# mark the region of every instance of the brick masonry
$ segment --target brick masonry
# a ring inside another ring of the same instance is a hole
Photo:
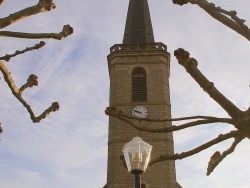
[[[167,51],[165,45],[161,43],[156,43],[152,44],[138,45],[129,46],[132,47],[122,45],[112,47],[110,55],[108,57],[108,61],[110,77],[110,106],[115,106],[127,114],[131,114],[132,109],[137,105],[143,105],[149,110],[148,118],[157,118],[155,119],[171,118],[171,106],[169,92],[170,55]],[[138,136],[153,146],[152,154],[151,157],[153,158],[167,153],[172,154],[174,151],[173,138],[172,133],[148,133],[139,131],[122,121],[111,117],[109,121],[108,154],[108,159],[107,188],[126,188],[134,186],[134,179],[133,175],[129,174],[127,170],[123,165],[119,155],[122,155],[122,149],[125,144],[130,141],[133,137]],[[175,163],[172,161],[165,161],[148,167],[147,171],[142,176],[142,183],[146,183],[147,188],[180,188],[179,184],[176,181]],[[131,92],[131,85],[132,81],[131,76],[133,69],[137,67],[142,67],[146,70],[147,80],[147,95],[148,97],[146,102],[131,102],[132,93]],[[137,123],[143,125],[153,126],[156,127],[171,126],[171,123],[158,123],[142,121]]]

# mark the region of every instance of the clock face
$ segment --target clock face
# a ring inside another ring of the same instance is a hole
[[[134,116],[140,118],[146,118],[148,114],[148,111],[146,107],[142,106],[137,106],[133,108],[132,112],[132,116]]]

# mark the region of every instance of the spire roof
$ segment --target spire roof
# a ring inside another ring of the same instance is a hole
[[[130,0],[128,10],[126,23],[123,41],[124,44],[139,44],[150,43],[154,43],[154,37],[152,25],[151,21],[149,8],[147,0]]]

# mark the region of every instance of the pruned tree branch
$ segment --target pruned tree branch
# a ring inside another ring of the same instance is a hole
[[[244,24],[245,20],[238,17],[236,11],[227,11],[221,8],[222,7],[217,7],[212,3],[210,3],[206,0],[173,0],[173,3],[176,4],[181,5],[181,6],[188,3],[195,4],[197,5],[204,10],[211,16],[223,24],[230,28],[250,41],[250,30],[247,25]]]
[[[0,70],[3,74],[4,78],[12,92],[12,93],[23,105],[27,110],[28,111],[33,122],[36,123],[40,122],[43,119],[50,113],[58,110],[59,108],[59,103],[55,102],[47,109],[40,115],[36,117],[32,109],[28,103],[21,97],[22,93],[25,89],[29,87],[33,87],[34,85],[38,85],[37,78],[38,77],[34,75],[30,75],[30,76],[28,79],[26,84],[24,84],[19,90],[16,86],[15,83],[12,78],[10,73],[7,68],[3,63],[4,62],[0,61]]]
[[[235,137],[235,139],[231,146],[230,147],[230,148],[225,151],[224,151],[221,155],[219,151],[216,151],[210,158],[210,160],[208,164],[207,171],[207,175],[210,175],[219,163],[230,154],[233,153],[236,147],[244,138],[245,137]]]
[[[241,137],[241,135],[239,131],[231,131],[231,132],[224,134],[219,135],[218,137],[203,144],[193,149],[186,152],[183,152],[179,154],[178,153],[174,154],[171,154],[163,155],[159,157],[155,158],[150,161],[150,165],[163,161],[168,160],[177,160],[189,157],[202,151],[209,148],[210,147],[228,139],[232,138]]]
[[[158,133],[171,132],[178,131],[183,129],[205,124],[214,123],[226,123],[234,125],[239,122],[229,118],[220,118],[208,116],[195,116],[178,118],[168,119],[144,119],[135,117],[128,115],[126,115],[123,111],[118,109],[117,107],[112,106],[106,108],[105,112],[108,116],[116,118],[125,122],[129,125],[140,131],[147,132]],[[241,129],[235,130],[225,134],[221,134],[216,138],[209,141],[191,150],[185,152],[173,154],[160,155],[162,156],[155,158],[151,160],[150,165],[163,161],[168,160],[176,160],[186,158],[207,149],[212,146],[231,138],[235,138],[235,141],[229,149],[225,151],[221,156],[219,152],[216,152],[210,159],[208,167],[208,171],[207,175],[209,175],[218,164],[228,155],[234,151],[234,149],[239,142],[246,137],[247,133]],[[148,121],[157,123],[158,122],[180,121],[184,120],[193,120],[193,121],[176,126],[175,125],[166,127],[166,126],[160,127],[162,128],[157,128],[145,125],[142,126],[134,121]],[[248,111],[244,112],[245,116],[245,119],[249,120],[250,108],[248,114]],[[242,124],[247,123],[247,121],[243,121]]]
[[[224,123],[233,124],[232,119],[228,118],[218,118],[214,117],[200,116],[195,116],[198,117],[203,117],[204,119],[202,120],[198,120],[191,122],[186,123],[176,126],[175,125],[166,127],[167,126],[161,127],[163,128],[158,128],[146,126],[141,126],[133,121],[130,120],[134,120],[143,121],[160,122],[164,122],[171,121],[171,119],[142,119],[126,115],[120,110],[116,107],[107,107],[105,111],[106,114],[110,116],[114,117],[123,121],[127,123],[136,129],[141,131],[148,132],[159,133],[168,132],[172,132],[192,127],[199,125],[214,123]],[[175,121],[187,119],[189,119],[192,117],[187,117],[185,118],[176,118],[174,119]],[[206,117],[208,118],[206,119],[205,117]]]
[[[55,8],[55,3],[54,5],[53,0],[39,0],[38,4],[24,9],[15,13],[9,15],[9,16],[0,19],[0,29],[4,28],[20,20],[33,15],[43,12],[49,11]]]
[[[23,91],[29,87],[38,86],[38,79],[37,81],[38,77],[36,75],[32,74],[32,76],[31,74],[27,80],[27,81],[19,90],[19,94],[21,95]]]
[[[133,116],[128,115],[124,114],[121,114],[123,115],[119,115],[128,119],[135,120],[139,120],[140,122],[140,120],[152,122],[170,122],[179,121],[190,120],[199,119],[215,121],[216,123],[216,121],[221,122],[232,124],[231,118],[221,118],[210,116],[193,116],[177,118],[161,119],[154,119],[148,118],[144,119]]]
[[[215,100],[232,118],[233,120],[233,124],[242,134],[243,135],[249,138],[250,138],[250,109],[249,109],[244,112],[237,108],[234,104],[215,88],[214,84],[207,79],[199,70],[197,67],[198,63],[194,58],[190,58],[189,56],[189,52],[188,52],[183,49],[179,48],[180,49],[175,50],[174,54],[179,62],[193,78],[200,86],[204,91],[208,93],[211,98]]]
[[[0,0],[0,6],[4,1],[5,0]]]
[[[28,111],[33,122],[38,122],[46,117],[50,113],[59,109],[59,103],[55,102],[48,108],[42,113],[38,116],[36,116],[31,108],[28,104],[22,97],[22,93],[28,88],[38,85],[37,76],[33,74],[29,76],[26,83],[18,89],[15,84],[8,69],[1,60],[8,61],[13,57],[42,47],[46,44],[42,40],[41,42],[32,47],[27,47],[26,49],[17,51],[12,54],[7,54],[4,56],[0,57],[0,70],[3,74],[4,78],[12,92],[12,93],[23,105]],[[38,0],[38,2],[36,5],[28,7],[24,9],[14,13],[4,18],[0,18],[0,29],[4,28],[18,21],[33,15],[44,12],[52,10],[56,7],[53,0]],[[55,39],[60,40],[72,34],[74,29],[69,25],[64,25],[62,31],[59,33],[29,33],[9,31],[0,31],[0,37],[12,37],[16,38],[35,39],[43,39],[41,38],[50,39]],[[0,0],[0,5],[2,4],[4,0]]]
[[[3,131],[2,124],[0,122],[0,135]]]
[[[72,34],[73,32],[73,28],[69,25],[64,25],[62,31],[59,33],[24,33],[20,32],[4,31],[0,31],[0,36],[5,37],[23,38],[28,39],[51,39],[49,38],[60,40]]]
[[[197,67],[198,66],[198,62],[194,58],[190,58],[189,56],[189,52],[188,52],[181,48],[180,48],[176,50],[175,50],[174,54],[179,62],[193,78],[200,86],[204,91],[208,93],[210,97],[214,99],[232,118],[238,118],[241,114],[242,116],[242,111],[239,109],[228,99],[221,93],[217,90],[213,83],[208,80],[199,70]]]
[[[41,120],[46,118],[47,116],[48,115],[52,112],[54,112],[58,110],[59,110],[60,107],[58,102],[53,102],[49,108],[48,108],[42,113],[38,116],[36,117],[34,114],[30,113],[31,117],[31,118],[35,124],[36,123],[37,123],[41,121]]]
[[[41,42],[32,47],[27,47],[26,49],[19,51],[18,49],[15,53],[11,54],[6,54],[5,56],[1,57],[0,56],[0,60],[9,61],[11,58],[21,54],[25,54],[24,53],[29,51],[36,50],[43,47],[45,44],[45,42],[41,41],[39,41]]]

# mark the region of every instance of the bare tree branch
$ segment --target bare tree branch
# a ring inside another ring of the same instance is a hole
[[[214,99],[232,118],[236,118],[240,117],[241,114],[242,116],[242,111],[237,108],[234,104],[221,93],[215,88],[214,84],[207,79],[199,70],[197,67],[198,63],[194,58],[190,58],[189,56],[189,52],[188,52],[183,49],[179,48],[180,49],[175,50],[174,54],[176,57],[178,61],[194,79],[200,86],[204,91],[208,93],[210,97]]]
[[[157,119],[143,119],[134,117],[127,115],[125,115],[123,111],[120,110],[116,107],[113,106],[106,108],[105,113],[111,117],[114,117],[123,121],[127,123],[138,130],[148,132],[158,133],[179,131],[183,129],[199,125],[202,125],[210,123],[225,123],[234,124],[233,119],[227,118],[220,118],[205,116],[198,116],[179,118],[175,118],[171,120],[181,121],[189,119],[204,118],[204,119],[194,121],[182,124],[177,126],[173,126],[158,128],[153,128],[145,125],[141,126],[133,121],[140,121],[164,122],[170,121],[170,119],[163,119],[165,120]],[[208,170],[208,176],[212,172],[215,167],[228,155],[233,152],[233,151],[236,146],[241,140],[245,138],[244,134],[239,130],[235,130],[237,131],[232,131],[226,134],[221,134],[216,138],[191,150],[185,152],[173,154],[161,155],[161,156],[151,160],[150,165],[159,162],[167,160],[176,160],[186,158],[193,155],[198,153],[210,147],[228,139],[233,138],[236,140],[233,144],[231,148],[223,153],[221,156],[219,152],[216,152],[210,160]]]
[[[115,116],[120,116],[124,117],[128,119],[139,120],[147,121],[158,122],[168,122],[188,120],[199,119],[213,120],[217,120],[222,121],[228,123],[233,123],[230,120],[232,119],[224,118],[220,118],[212,116],[202,116],[200,115],[196,116],[192,116],[177,118],[158,119],[152,119],[148,118],[144,119],[133,116],[128,115],[126,114],[121,110],[114,106],[109,106],[111,107],[107,107],[105,111],[106,115]]]
[[[31,74],[27,80],[27,84],[26,82],[19,90],[20,95],[21,95],[23,91],[29,87],[38,86],[38,79],[37,81],[38,77],[36,75],[32,74],[32,76]]]
[[[0,122],[0,135],[3,131],[2,124]]]
[[[39,0],[38,4],[24,9],[15,13],[9,15],[9,16],[0,19],[0,29],[4,28],[16,22],[29,16],[30,16],[43,12],[49,11],[55,8],[55,3],[54,5],[53,0]]]
[[[0,6],[4,1],[5,0],[0,0]]]
[[[247,25],[244,24],[245,20],[238,17],[237,16],[237,12],[235,11],[227,11],[221,8],[222,7],[217,7],[212,3],[210,3],[206,0],[173,0],[173,3],[176,4],[181,5],[181,6],[188,3],[195,4],[197,5],[204,10],[211,16],[223,24],[235,31],[239,34],[246,38],[246,39],[250,41],[250,30]]]
[[[21,95],[25,88],[30,87],[34,86],[32,85],[37,85],[38,83],[34,75],[31,75],[28,79],[26,84],[20,88],[21,90],[21,91],[17,88],[11,76],[11,74],[8,70],[6,66],[4,65],[2,61],[0,61],[0,70],[3,74],[4,78],[12,92],[12,93],[23,105],[27,110],[28,111],[33,122],[36,123],[40,122],[43,119],[50,113],[58,110],[59,108],[59,103],[55,102],[47,109],[40,115],[37,118],[35,115],[29,104],[23,99]]]
[[[216,152],[212,155],[208,164],[207,171],[207,175],[210,175],[219,163],[230,154],[233,153],[237,145],[238,144],[245,138],[243,137],[235,137],[235,139],[231,146],[230,147],[230,148],[225,151],[224,151],[221,155],[219,151]]]
[[[33,111],[26,101],[22,98],[22,94],[27,88],[32,87],[38,85],[37,76],[33,74],[29,76],[26,83],[18,89],[15,84],[8,69],[1,60],[9,61],[13,57],[42,47],[46,44],[42,40],[41,42],[32,47],[28,47],[24,50],[18,51],[12,54],[7,54],[4,56],[0,57],[0,70],[3,74],[4,78],[12,92],[12,93],[23,105],[27,110],[33,122],[38,122],[46,117],[50,113],[59,109],[59,103],[55,102],[48,108],[42,113],[36,117]],[[40,13],[52,10],[56,7],[52,0],[38,0],[38,2],[36,5],[28,7],[24,9],[14,13],[4,18],[0,18],[0,29],[4,28],[18,21],[30,16]],[[74,29],[69,25],[64,25],[62,31],[59,33],[28,33],[8,31],[0,31],[0,37],[13,37],[18,38],[33,39],[50,38],[60,40],[72,34]],[[0,6],[4,1],[5,0],[0,0]]]
[[[202,120],[198,120],[191,122],[186,123],[176,126],[175,125],[167,127],[165,126],[161,128],[150,127],[143,125],[145,126],[140,126],[140,125],[130,120],[146,121],[159,122],[164,122],[163,120],[151,119],[142,119],[136,118],[126,115],[120,110],[119,110],[115,107],[108,107],[105,111],[106,114],[110,116],[112,116],[123,121],[127,123],[136,129],[141,131],[148,132],[159,133],[168,132],[172,132],[192,127],[199,125],[214,123],[226,123],[233,124],[232,119],[226,118],[218,118],[210,117],[210,119]],[[206,116],[202,116],[200,117],[204,117]],[[169,121],[168,119],[165,120]],[[178,118],[181,119],[183,118]]]
[[[0,31],[0,36],[5,37],[23,38],[28,39],[43,39],[47,38],[47,39],[51,38],[55,39],[60,40],[64,38],[73,33],[73,28],[69,25],[64,25],[64,26],[61,32],[59,33],[24,33],[20,32],[4,31]]]
[[[231,118],[221,118],[210,116],[193,116],[177,118],[161,119],[154,119],[148,118],[144,119],[133,116],[128,115],[124,114],[121,114],[123,115],[119,115],[128,119],[137,120],[141,121],[140,120],[152,122],[170,122],[179,121],[190,120],[199,119],[210,120],[214,121],[223,122],[227,123],[232,124]]]
[[[155,158],[150,161],[150,165],[163,161],[168,160],[177,160],[189,157],[202,151],[209,148],[210,147],[228,139],[235,137],[241,137],[241,135],[239,131],[232,131],[226,134],[222,134],[220,135],[216,138],[206,143],[199,146],[194,149],[190,150],[186,152],[183,152],[179,154],[178,153],[174,154],[171,154],[163,155],[159,157]]]
[[[2,60],[9,61],[11,58],[21,54],[25,54],[24,53],[29,51],[36,50],[43,47],[45,44],[45,42],[41,41],[39,41],[41,42],[32,47],[27,47],[26,49],[19,51],[19,50],[17,51],[13,54],[6,54],[5,56],[1,57],[0,56],[0,60]]]

